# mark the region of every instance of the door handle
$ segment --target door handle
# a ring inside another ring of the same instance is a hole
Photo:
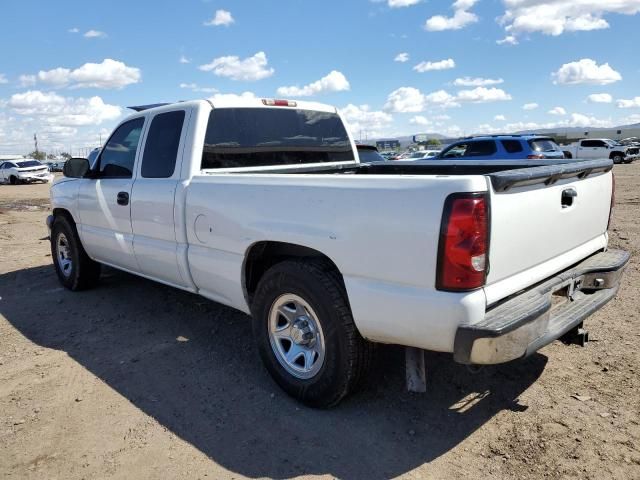
[[[567,208],[572,206],[574,202],[574,200],[578,195],[578,193],[576,189],[572,188],[569,188],[562,191],[561,202],[562,208]]]
[[[119,192],[117,195],[117,201],[118,205],[120,205],[125,206],[129,204],[129,194],[126,192]]]

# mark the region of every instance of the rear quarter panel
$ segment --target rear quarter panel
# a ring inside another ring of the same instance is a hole
[[[248,306],[244,294],[242,269],[246,253],[254,243],[262,241],[280,241],[304,246],[320,251],[334,262],[344,277],[355,321],[362,334],[372,340],[418,346],[435,350],[451,351],[456,326],[470,315],[484,314],[485,300],[482,290],[471,294],[450,294],[434,290],[440,225],[444,200],[451,192],[486,191],[487,183],[483,176],[414,176],[219,174],[194,177],[186,192],[186,219],[190,269],[194,282],[205,296],[248,312]]]

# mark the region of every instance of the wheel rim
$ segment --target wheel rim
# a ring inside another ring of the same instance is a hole
[[[314,377],[321,370],[325,356],[325,344],[323,331],[317,316],[309,304],[302,298],[294,294],[286,294],[277,298],[270,309],[269,318],[269,338],[272,349],[278,361],[286,371],[297,378],[306,379]]]
[[[71,257],[71,251],[69,243],[65,234],[63,233],[59,233],[57,238],[56,245],[56,251],[58,264],[62,273],[66,277],[70,276],[73,264]]]

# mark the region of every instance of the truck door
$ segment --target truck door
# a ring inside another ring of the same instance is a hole
[[[79,189],[78,208],[80,223],[79,233],[87,253],[95,260],[134,272],[139,271],[133,248],[133,235],[131,223],[131,211],[130,198],[134,181],[133,174],[145,120],[143,116],[128,121],[119,126],[110,137],[97,160],[93,178],[82,179]]]
[[[178,264],[178,258],[174,209],[176,189],[180,180],[181,165],[190,111],[182,109],[161,112],[150,117],[141,160],[133,187],[131,208],[134,250],[141,273],[158,280],[177,286],[187,287],[189,283],[183,279]]]
[[[600,158],[600,152],[598,148],[599,142],[595,140],[582,140],[579,145],[578,154],[578,158],[589,159]]]

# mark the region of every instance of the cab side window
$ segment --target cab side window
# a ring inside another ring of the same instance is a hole
[[[105,146],[99,158],[99,171],[101,177],[122,178],[131,178],[133,175],[133,171],[136,153],[144,123],[144,117],[134,119],[123,124],[115,131]]]
[[[159,114],[154,117],[151,123],[145,144],[141,170],[142,177],[147,178],[168,178],[173,175],[175,168],[178,151],[185,115],[185,111],[181,110]]]

